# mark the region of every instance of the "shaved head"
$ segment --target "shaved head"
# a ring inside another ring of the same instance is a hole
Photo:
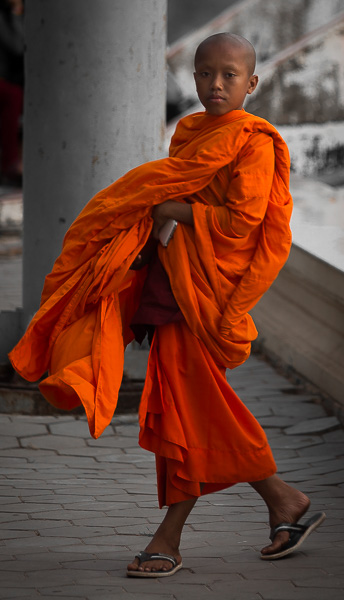
[[[236,34],[225,32],[212,35],[201,42],[196,51],[195,56],[195,68],[199,60],[204,59],[210,47],[217,45],[219,46],[226,45],[234,50],[241,52],[247,65],[248,75],[251,76],[254,72],[256,64],[256,53],[254,48],[250,42],[245,38]]]
[[[248,40],[241,36],[231,33],[218,33],[207,38],[198,46],[195,56],[195,69],[194,76],[198,97],[208,113],[218,117],[234,110],[241,110],[247,94],[252,94],[258,83],[258,76],[254,74],[256,56],[254,48]]]

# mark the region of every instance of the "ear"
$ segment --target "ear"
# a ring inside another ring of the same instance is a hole
[[[252,94],[252,93],[256,88],[258,84],[258,76],[256,75],[252,75],[249,80],[247,92],[247,94]]]

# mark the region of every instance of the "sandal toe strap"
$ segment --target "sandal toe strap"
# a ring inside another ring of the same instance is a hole
[[[161,553],[150,553],[142,551],[135,555],[135,557],[139,559],[140,563],[152,560],[166,560],[172,563],[172,566],[175,567],[178,565],[177,560],[172,556],[167,554]]]

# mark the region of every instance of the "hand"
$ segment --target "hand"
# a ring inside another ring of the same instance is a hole
[[[137,256],[133,262],[130,267],[131,270],[139,270],[149,263],[151,258],[153,254],[156,250],[157,244],[156,240],[150,237],[141,251]]]
[[[131,265],[130,268],[132,270],[140,270],[144,266],[143,262],[143,258],[141,254],[139,254],[135,259]]]
[[[169,215],[169,208],[171,208],[171,204],[177,204],[172,201],[167,201],[163,203],[158,205],[153,208],[152,215],[153,221],[154,221],[152,233],[154,239],[159,240],[159,232],[162,226],[171,218]]]
[[[152,216],[154,222],[153,229],[153,237],[158,240],[160,228],[170,219],[174,219],[177,221],[193,226],[193,213],[191,204],[169,200],[153,207]]]

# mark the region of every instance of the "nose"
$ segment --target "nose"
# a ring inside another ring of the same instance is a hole
[[[214,75],[211,82],[211,89],[214,90],[218,90],[223,89],[223,85],[222,78],[220,74],[214,74]]]

